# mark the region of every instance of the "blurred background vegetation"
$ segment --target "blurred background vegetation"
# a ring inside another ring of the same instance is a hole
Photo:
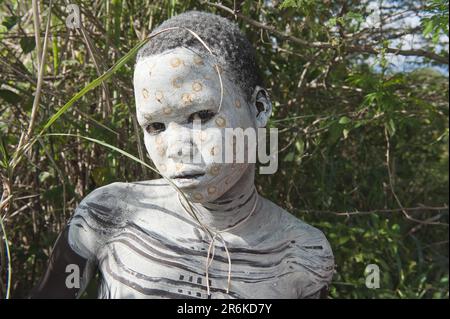
[[[38,135],[45,126],[47,133],[66,133],[91,137],[113,145],[151,164],[142,145],[140,128],[136,124],[132,77],[134,59],[107,73],[110,77],[94,88],[92,81],[104,73],[163,21],[174,15],[193,9],[216,13],[236,21],[256,48],[259,62],[274,105],[274,113],[269,125],[280,128],[279,170],[275,175],[256,176],[259,192],[302,219],[322,229],[330,240],[336,258],[337,270],[331,289],[330,298],[449,298],[448,219],[448,0],[408,1],[386,0],[336,0],[232,1],[122,0],[19,1],[0,0],[0,172],[2,196],[0,206],[0,297],[24,298],[43,273],[55,239],[81,199],[95,188],[116,181],[135,181],[158,177],[143,166],[101,145],[75,137]],[[366,289],[364,271],[367,264],[378,264],[381,272],[380,289]],[[80,28],[70,29],[65,25],[69,3],[78,4],[83,22]],[[65,104],[84,87],[92,88],[72,104]],[[65,110],[49,121],[64,104]]]

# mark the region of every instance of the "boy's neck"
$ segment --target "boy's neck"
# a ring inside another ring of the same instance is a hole
[[[243,228],[248,221],[247,217],[252,213],[250,218],[255,217],[259,208],[261,203],[257,203],[260,197],[256,190],[254,183],[255,164],[251,164],[247,168],[245,172],[239,180],[222,196],[212,202],[198,203],[192,203],[197,209],[200,221],[206,225],[218,231],[227,229],[241,223]]]

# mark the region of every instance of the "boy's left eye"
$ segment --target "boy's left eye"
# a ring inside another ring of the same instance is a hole
[[[188,123],[192,123],[195,120],[199,120],[202,122],[200,123],[205,123],[214,117],[216,114],[215,112],[208,110],[202,110],[191,114],[188,119]]]

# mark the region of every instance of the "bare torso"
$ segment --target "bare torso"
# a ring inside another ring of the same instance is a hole
[[[101,274],[99,298],[208,298],[206,280],[206,263],[210,237],[183,209],[174,190],[163,180],[131,183],[116,183],[97,189],[82,201],[70,223],[69,244],[77,253],[94,262]],[[317,297],[321,290],[330,282],[334,264],[332,252],[323,234],[318,230],[304,223],[271,202],[261,198],[261,202],[253,216],[231,231],[222,234],[231,258],[231,286],[226,293],[229,263],[223,243],[216,240],[214,257],[209,270],[210,298],[294,298]]]

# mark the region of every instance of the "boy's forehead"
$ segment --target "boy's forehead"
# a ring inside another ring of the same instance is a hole
[[[191,108],[197,106],[204,106],[210,109],[218,106],[220,98],[220,80],[214,63],[212,58],[203,57],[185,48],[179,48],[160,54],[141,58],[135,67],[134,76],[134,88],[138,113],[170,115],[175,112],[179,114],[185,113],[189,113]],[[222,79],[224,81],[224,73],[221,73]]]

